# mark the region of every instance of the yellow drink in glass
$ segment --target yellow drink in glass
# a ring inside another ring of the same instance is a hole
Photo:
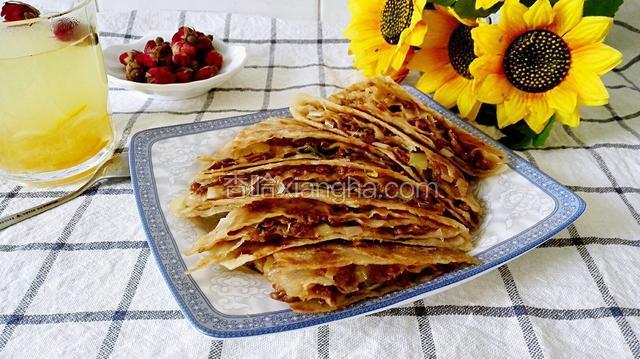
[[[113,134],[108,111],[108,88],[100,46],[90,18],[72,18],[73,14],[67,14],[65,18],[34,22],[28,25],[3,27],[0,31],[0,69],[0,156],[0,173],[10,178],[28,182],[47,182],[63,180],[90,170],[106,160],[110,155],[113,148]],[[64,41],[53,35],[57,20],[70,22],[73,26],[73,36],[63,37]]]

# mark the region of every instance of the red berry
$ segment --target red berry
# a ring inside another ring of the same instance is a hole
[[[155,41],[156,40],[148,40],[146,44],[145,45],[144,49],[144,53],[147,54],[151,52],[157,45]]]
[[[193,69],[189,68],[180,68],[175,74],[176,78],[176,82],[181,83],[192,82],[194,73]]]
[[[198,70],[195,75],[195,79],[198,80],[202,80],[210,78],[214,76],[218,73],[218,69],[216,67],[212,66],[204,66]]]
[[[158,47],[162,47],[165,43],[163,38],[161,37],[156,37],[156,38],[152,40],[148,40],[146,44],[145,43],[144,53],[149,53],[149,54],[153,53],[157,46]],[[161,51],[165,51],[164,49]],[[159,51],[161,50],[157,50],[155,51]]]
[[[172,73],[170,69],[166,67],[151,67],[147,72],[145,76],[148,83],[161,84],[166,84],[175,83],[177,77]]]
[[[213,47],[212,40],[208,37],[203,34],[200,33],[200,34],[197,41],[195,45],[198,50],[202,52],[207,51],[213,49]]]
[[[153,59],[151,55],[146,53],[142,53],[135,56],[135,61],[144,66],[148,68],[154,67],[157,66],[157,61]]]
[[[171,44],[173,47],[173,44],[179,41],[184,41],[190,44],[195,44],[197,41],[197,35],[196,31],[192,28],[187,26],[183,26],[178,29],[178,30],[172,37]]]
[[[76,19],[62,18],[57,20],[53,24],[53,34],[58,40],[68,42],[66,41],[76,40],[79,38],[78,27],[79,23]]]
[[[119,62],[124,65],[126,65],[129,59],[129,55],[128,52],[123,52],[119,57]]]
[[[177,53],[179,54],[174,54],[172,57],[172,61],[175,66],[180,67],[188,67],[191,63],[192,59],[188,56],[181,54]]]
[[[2,17],[4,22],[17,21],[40,17],[40,12],[36,8],[28,4],[18,1],[6,1],[3,5],[0,11],[0,17]]]
[[[125,52],[120,55],[119,58],[120,63],[124,65],[127,65],[129,61],[133,60],[137,57],[136,56],[140,54],[140,52],[136,50],[132,50]]]
[[[209,66],[214,66],[219,69],[222,67],[223,59],[222,55],[217,51],[215,50],[211,50],[204,55],[204,63]]]
[[[183,40],[181,40],[172,44],[171,47],[172,51],[174,55],[178,54],[185,55],[189,57],[193,57],[197,55],[197,49],[194,45],[190,44]]]

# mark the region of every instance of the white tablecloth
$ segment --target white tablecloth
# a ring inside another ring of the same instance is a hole
[[[223,358],[464,357],[623,357],[640,356],[640,122],[640,72],[638,44],[640,40],[640,0],[627,0],[612,30],[609,42],[624,52],[626,61],[605,78],[611,94],[611,105],[583,111],[583,123],[578,129],[556,127],[546,147],[522,152],[526,158],[578,193],[589,204],[585,215],[546,244],[506,266],[456,288],[409,306],[316,328],[242,340],[216,341],[197,332],[183,317],[150,256],[128,181],[104,185],[57,209],[0,232],[0,357],[200,357]],[[282,21],[265,18],[194,12],[159,12],[99,13],[102,46],[129,41],[151,30],[172,30],[187,23],[232,43],[246,45],[249,55],[247,66],[238,76],[206,96],[178,102],[155,101],[117,88],[110,89],[111,107],[120,145],[125,147],[132,133],[150,127],[207,120],[287,106],[295,93],[304,92],[324,96],[359,79],[358,73],[353,70],[341,29],[328,23]],[[0,215],[14,212],[62,194],[61,189],[36,189],[0,181]]]

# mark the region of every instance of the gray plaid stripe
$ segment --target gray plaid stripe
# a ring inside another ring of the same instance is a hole
[[[8,206],[13,198],[15,198],[22,188],[23,187],[18,185],[2,196],[2,201],[0,201],[0,216]]]
[[[124,249],[134,249],[147,248],[148,246],[147,241],[104,241],[100,242],[78,243],[46,243],[38,242],[18,245],[4,244],[0,244],[0,252],[29,251],[68,251],[103,250]]]
[[[5,324],[11,323],[17,325],[40,325],[66,323],[79,323],[102,322],[111,321],[118,311],[92,311],[88,312],[64,313],[27,315],[0,315],[0,323]],[[123,315],[123,320],[129,321],[148,320],[180,320],[185,318],[179,310],[140,310],[138,311],[128,311],[124,313],[119,313]]]
[[[599,119],[581,118],[580,122],[593,122],[600,123],[613,122],[617,121],[624,120],[634,119],[640,116],[640,111],[638,111],[633,113],[622,116],[612,117],[603,119]]]
[[[137,10],[130,11],[130,15],[128,21],[126,30],[126,34],[131,34],[135,21],[137,14]],[[132,37],[126,36],[125,35],[123,42],[123,43],[127,44],[131,38]]]
[[[565,309],[543,308],[528,306],[495,307],[491,306],[467,305],[442,305],[440,306],[422,306],[394,308],[381,312],[369,315],[371,317],[427,317],[450,316],[473,316],[497,318],[512,318],[517,316],[516,311],[521,310],[526,310],[530,317],[562,321],[611,318],[620,315],[627,317],[640,317],[640,308],[612,307],[602,307],[586,309]],[[98,311],[63,313],[28,315],[0,314],[0,324],[15,325],[35,325],[80,322],[103,322],[112,321],[115,315],[123,321],[152,320],[180,320],[185,319],[179,310],[132,310],[122,311],[112,310],[110,311]]]
[[[605,282],[601,272],[587,249],[582,243],[574,223],[567,228],[573,239],[579,253],[588,268],[589,272],[598,288],[606,305],[610,307],[611,314],[614,318],[623,336],[631,351],[636,358],[640,357],[640,343],[635,333],[623,313],[619,309],[617,302],[611,293]]]
[[[270,87],[260,88],[237,87],[235,88],[217,88],[216,90],[219,92],[279,92],[305,88],[310,87],[329,87],[337,89],[343,89],[343,87],[334,84],[318,83],[310,83],[306,84],[294,85],[285,87],[277,88]],[[130,91],[125,89],[121,88],[115,88],[111,91]],[[266,68],[271,70],[277,67],[269,65]]]
[[[220,359],[222,356],[223,344],[225,343],[221,340],[215,340],[215,339],[211,341],[210,349],[209,347],[208,359]]]
[[[575,192],[598,193],[640,193],[640,188],[632,187],[597,187],[575,186],[565,186]]]
[[[265,65],[253,65],[245,66],[245,68],[256,69],[265,69],[269,68],[286,69],[301,69],[315,67],[321,67],[334,70],[356,70],[351,66],[335,66],[329,65],[322,63],[312,63],[314,64],[294,65],[275,65],[271,66]]]
[[[622,119],[618,114],[613,107],[607,104],[605,107],[610,113],[615,122],[621,127],[631,134],[638,140],[640,140],[640,134],[628,126]]]
[[[178,27],[181,27],[185,25],[186,19],[186,11],[182,10],[181,12],[180,10],[178,22]]]
[[[613,72],[616,74],[620,77],[626,82],[633,87],[636,91],[640,91],[640,88],[631,80],[622,72]]]
[[[322,325],[317,328],[317,343],[318,359],[329,359],[329,335],[330,337],[329,331],[330,329],[328,325]]]
[[[599,153],[593,150],[594,149],[589,149],[589,151],[592,156],[596,161],[603,172],[607,178],[611,183],[613,187],[619,187],[616,178],[614,177],[606,163]],[[623,202],[627,207],[635,220],[640,226],[640,216],[634,207],[633,207],[624,193],[617,193]],[[584,145],[584,142],[578,138],[568,126],[563,126],[566,132],[574,141],[580,145]]]
[[[318,18],[317,27],[317,35],[319,40],[317,47],[318,58],[319,64],[324,64],[324,59],[323,48],[324,46],[322,41],[324,37],[323,32],[322,22]],[[322,66],[318,66],[318,78],[320,83],[326,83],[325,68]],[[320,97],[326,97],[326,87],[320,87]],[[318,15],[320,17],[320,11]]]
[[[554,150],[577,149],[581,149],[590,150],[602,148],[626,149],[635,150],[640,150],[640,144],[613,143],[602,143],[591,145],[587,145],[583,143],[583,144],[576,146],[561,145],[559,146],[550,146],[538,148],[527,148],[526,151],[549,151]]]
[[[56,250],[49,251],[31,284],[17,306],[12,315],[13,319],[23,316],[37,294],[40,288],[45,281],[50,271],[60,252]],[[74,214],[64,228],[56,243],[62,244],[66,243],[84,214],[94,198],[90,196],[85,198]],[[12,336],[17,324],[12,321],[5,326],[0,334],[0,353],[4,348]]]
[[[0,192],[0,197],[4,197],[3,202],[0,202],[0,214],[2,209],[2,204],[6,199],[17,198],[23,199],[24,198],[56,198],[70,194],[70,191],[48,191],[26,192],[25,191],[19,192],[15,188],[8,192]],[[133,190],[129,188],[100,188],[98,189],[94,188],[81,194],[81,196],[107,195],[129,195],[133,194]]]
[[[524,337],[529,353],[532,358],[544,358],[544,355],[541,349],[539,341],[527,312],[526,308],[518,291],[517,286],[510,270],[507,265],[499,267],[499,271],[510,299],[514,305],[513,308]]]
[[[118,339],[120,330],[123,322],[124,314],[128,309],[134,297],[144,270],[146,266],[150,251],[147,247],[141,250],[133,270],[130,278],[124,291],[124,294],[113,317],[106,336],[103,341],[98,353],[98,358],[106,358],[110,356]]]
[[[225,17],[225,23],[223,39],[224,42],[228,42],[229,36],[230,38],[231,20],[232,15],[231,13],[227,13]]]
[[[207,109],[210,107],[213,101],[215,94],[216,89],[211,89],[207,94],[204,102],[200,111],[197,112],[194,122],[198,122],[202,121]]]
[[[633,86],[623,85],[605,85],[606,88],[611,89],[630,89],[634,91],[636,91],[638,90],[632,87]]]
[[[229,43],[250,44],[317,44],[320,40],[318,39],[234,39],[230,38],[225,41]],[[107,32],[101,31],[98,36],[109,38],[121,38],[126,40],[133,39],[138,39],[142,38],[142,35],[130,35],[114,32]],[[323,43],[332,44],[349,44],[348,40],[340,38],[330,38],[322,40]]]
[[[625,246],[640,247],[640,240],[631,240],[619,238],[609,238],[587,237],[580,237],[582,244],[587,245],[610,245]],[[573,238],[552,238],[539,247],[559,247],[574,246]]]
[[[271,20],[271,27],[270,32],[272,41],[269,50],[269,67],[267,72],[265,88],[259,90],[264,91],[264,95],[263,99],[262,110],[265,110],[269,108],[270,98],[270,91],[267,90],[272,88],[273,78],[273,74],[274,72],[272,67],[275,62],[275,52],[276,50],[275,41],[277,37],[277,23],[275,18]]]
[[[213,102],[216,90],[216,87],[208,92],[202,107],[200,111],[197,112],[194,122],[200,122]],[[231,14],[230,13],[225,16],[224,33],[224,39],[227,39],[229,37],[230,29]]]
[[[419,308],[424,308],[425,304],[424,300],[421,300],[414,303],[414,314],[416,317],[418,326],[418,330],[420,338],[421,349],[424,357],[426,359],[436,358],[437,357],[435,344],[428,316],[424,315],[419,315]]]
[[[633,26],[625,22],[620,20],[614,19],[614,24],[618,26],[622,27],[633,32],[640,34],[640,29],[636,28]]]
[[[543,319],[560,320],[576,320],[610,318],[620,313],[626,317],[640,317],[640,308],[610,307],[603,307],[587,309],[566,309],[542,308],[526,305],[518,306],[502,307],[475,305],[439,305],[437,306],[415,307],[402,307],[389,309],[382,312],[368,315],[372,317],[398,317],[427,316],[431,317],[446,316],[476,316],[498,318],[510,318],[517,317],[519,312],[526,311],[530,317],[535,317]]]
[[[136,121],[145,111],[148,107],[152,104],[153,100],[152,98],[148,98],[144,103],[139,110],[133,113],[126,125],[124,129],[119,142],[118,143],[116,152],[121,152],[126,146],[127,141],[131,133],[133,127]]]
[[[635,64],[640,61],[640,55],[637,55],[626,63],[626,64],[613,70],[615,72],[621,72],[631,67]]]

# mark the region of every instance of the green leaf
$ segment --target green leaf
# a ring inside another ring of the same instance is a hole
[[[496,106],[488,104],[482,104],[478,113],[476,117],[476,122],[482,125],[491,126],[497,127],[497,119]]]
[[[500,139],[500,142],[510,148],[515,149],[522,149],[528,147],[531,143],[533,139],[537,134],[532,130],[528,126],[525,121],[520,121],[515,124],[506,127],[500,130],[505,136]]]
[[[445,6],[449,6],[453,5],[456,1],[457,0],[430,0],[429,2],[440,5]]]
[[[547,124],[541,133],[536,135],[533,139],[532,144],[536,147],[540,147],[544,145],[550,134],[555,120],[555,116],[552,116]]]
[[[613,17],[623,3],[624,0],[585,0],[584,4],[583,15],[586,16],[602,16]]]
[[[502,6],[501,1],[489,9],[475,9],[475,0],[458,0],[453,7],[457,14],[462,17],[467,18],[477,18],[486,17],[495,12]]]
[[[512,149],[518,150],[528,148],[533,138],[526,136],[518,137],[508,136],[504,136],[498,140],[499,142],[508,147]]]

